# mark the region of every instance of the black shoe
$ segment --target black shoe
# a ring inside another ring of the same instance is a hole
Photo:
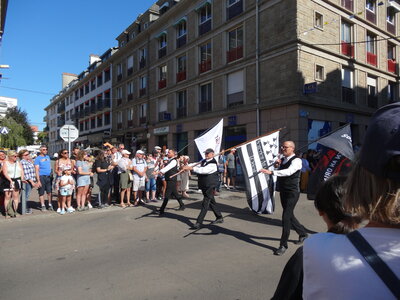
[[[303,243],[304,241],[308,236],[308,234],[304,235],[299,236],[299,237],[298,241],[295,241],[294,244],[299,245]]]
[[[192,225],[191,229],[194,230],[200,229],[201,228],[201,224],[199,223],[194,223],[196,224]]]
[[[281,256],[286,252],[287,248],[283,246],[280,246],[276,251],[275,249],[274,255]]]
[[[214,224],[220,224],[224,222],[224,220],[221,216],[221,218],[218,218],[210,223],[213,225]]]
[[[181,206],[180,206],[178,210],[181,211],[185,210],[185,206],[183,205]]]
[[[157,210],[154,212],[160,216],[163,216],[164,215],[164,211]]]

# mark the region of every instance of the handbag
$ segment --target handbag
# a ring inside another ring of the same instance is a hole
[[[130,172],[128,172],[129,180],[129,182],[132,182],[134,178],[132,173]]]

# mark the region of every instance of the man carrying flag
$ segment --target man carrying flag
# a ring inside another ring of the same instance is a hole
[[[223,131],[223,119],[221,119],[218,123],[218,124],[213,127],[207,131],[207,132],[195,139],[195,142],[198,149],[203,159],[206,158],[204,154],[206,150],[210,148],[214,150],[215,153],[219,153],[221,148],[222,137]]]
[[[282,219],[282,235],[280,241],[280,247],[273,253],[279,256],[284,254],[288,247],[287,243],[290,233],[291,227],[293,227],[299,235],[299,239],[294,243],[301,244],[306,239],[308,235],[303,225],[301,225],[294,215],[294,210],[300,195],[299,185],[300,177],[300,171],[302,167],[302,162],[300,158],[296,157],[295,152],[295,145],[293,141],[285,141],[281,147],[282,153],[284,157],[282,161],[278,160],[279,168],[273,171],[263,168],[259,171],[265,174],[274,175],[278,177],[277,182],[279,188],[281,203],[283,208]]]

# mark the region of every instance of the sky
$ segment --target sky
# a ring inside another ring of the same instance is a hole
[[[46,115],[44,108],[50,103],[50,99],[62,89],[62,73],[68,73],[79,74],[89,66],[89,54],[101,55],[109,48],[117,46],[116,37],[121,33],[136,19],[138,15],[146,11],[157,0],[70,0],[66,1],[52,0],[11,0],[8,6],[4,33],[0,48],[0,65],[10,65],[10,69],[1,69],[2,77],[0,84],[0,96],[18,98],[18,107],[27,112],[30,123],[36,126],[41,130],[46,126],[42,119]]]

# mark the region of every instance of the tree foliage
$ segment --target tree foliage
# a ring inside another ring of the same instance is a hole
[[[12,107],[7,110],[5,117],[7,118],[11,118],[19,124],[22,125],[23,129],[22,136],[26,142],[25,145],[31,145],[34,143],[33,134],[32,130],[28,121],[28,118],[27,113],[20,108],[16,107]]]
[[[0,123],[1,127],[6,127],[10,130],[8,134],[0,135],[0,146],[6,148],[16,149],[19,146],[27,145],[26,140],[25,140],[23,135],[24,131],[24,127],[13,119],[14,118],[9,117],[5,117],[0,120]]]
[[[46,132],[40,132],[39,131],[38,136],[37,144],[45,144],[49,141],[47,139],[48,137],[48,133]]]

